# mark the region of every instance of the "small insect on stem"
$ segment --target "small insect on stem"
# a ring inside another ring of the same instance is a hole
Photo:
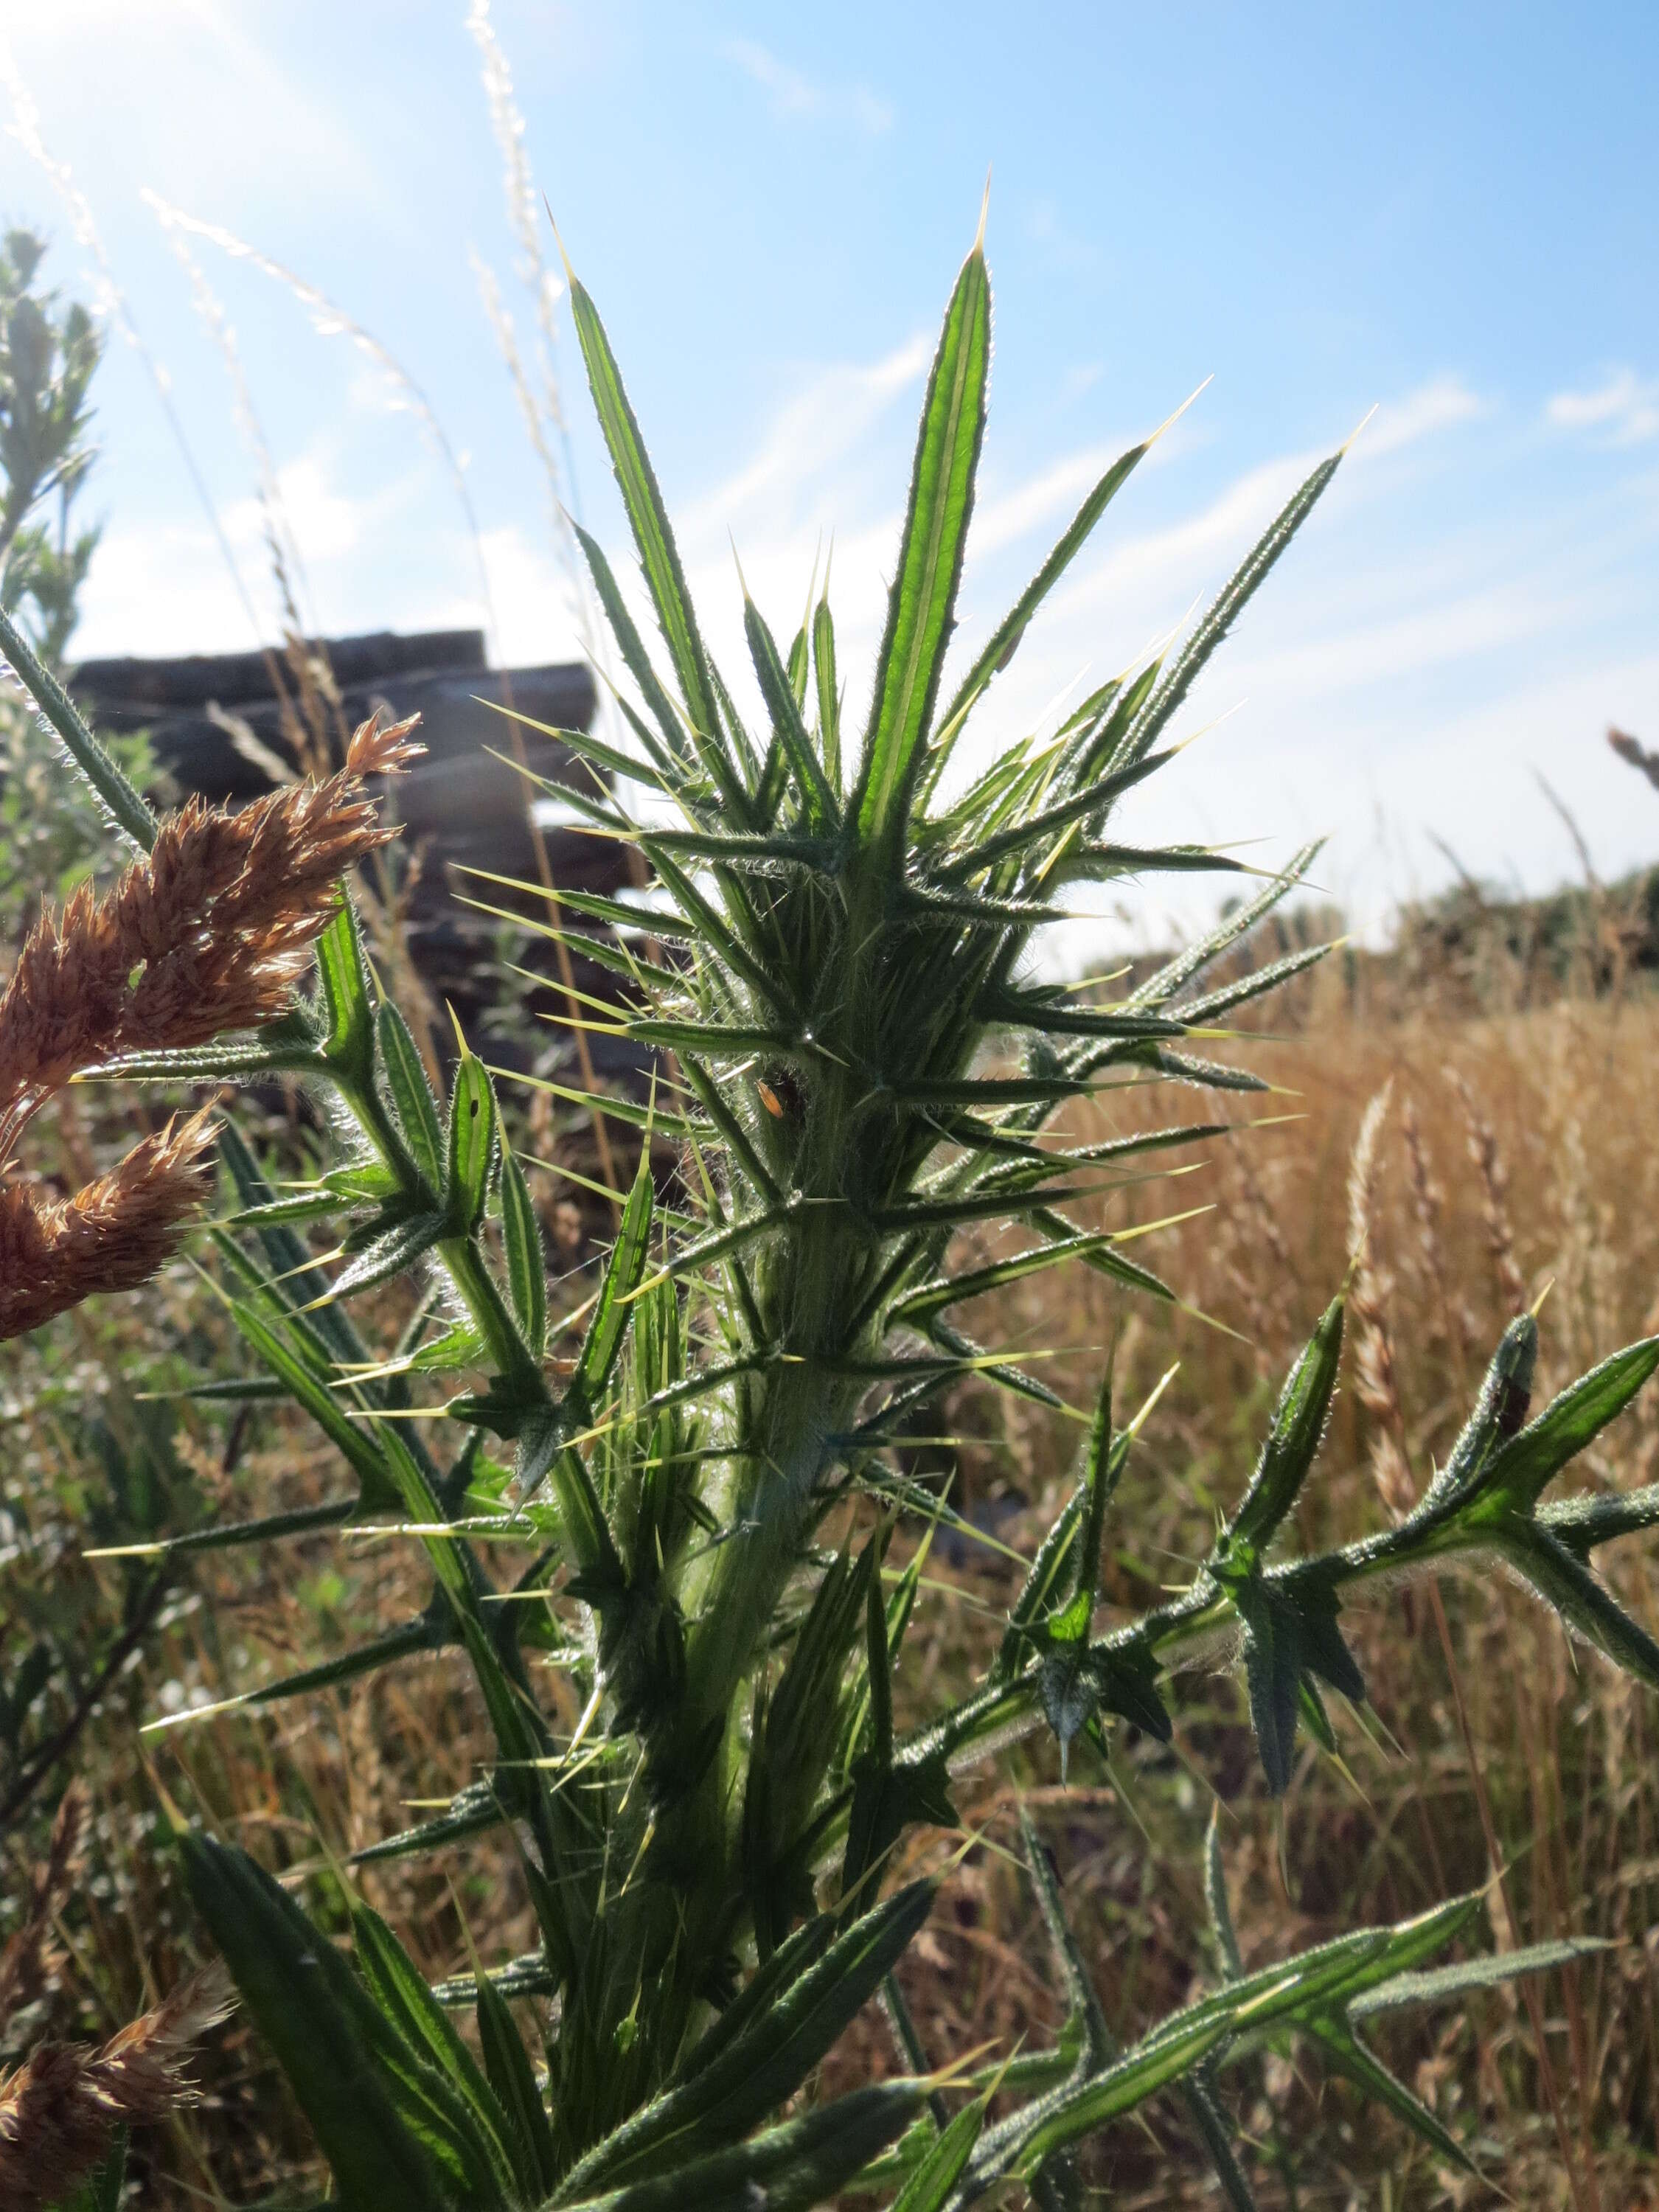
[[[787,1066],[776,1066],[769,1071],[768,1077],[757,1079],[757,1088],[762,1104],[774,1119],[802,1121],[805,1113],[805,1098],[796,1074]]]

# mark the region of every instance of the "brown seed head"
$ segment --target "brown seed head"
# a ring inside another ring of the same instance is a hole
[[[137,1287],[173,1255],[188,1216],[206,1199],[210,1178],[203,1157],[212,1139],[210,1109],[205,1109],[141,1141],[112,1171],[85,1186],[67,1202],[55,1201],[21,1178],[0,1182],[0,1342],[21,1334],[94,1294]]]
[[[408,721],[383,728],[374,716],[353,735],[344,768],[322,781],[291,784],[235,812],[193,800],[163,819],[154,848],[101,897],[84,885],[58,915],[42,913],[0,998],[0,1152],[40,1101],[71,1078],[134,1051],[184,1048],[268,1021],[282,1012],[335,905],[337,880],[395,833],[380,825],[363,779],[398,770],[417,753]]]
[[[1369,1102],[1352,1157],[1348,1182],[1349,1236],[1352,1272],[1349,1301],[1356,1325],[1354,1340],[1356,1395],[1380,1425],[1370,1441],[1373,1477],[1385,1506],[1395,1519],[1403,1517],[1414,1502],[1415,1491],[1407,1452],[1404,1416],[1387,1311],[1394,1282],[1376,1249],[1374,1233],[1380,1176],[1379,1143],[1391,1101],[1392,1081]]]
[[[1468,1154],[1478,1172],[1482,1194],[1482,1224],[1485,1240],[1501,1299],[1510,1310],[1519,1314],[1528,1304],[1526,1283],[1515,1255],[1514,1231],[1507,1205],[1509,1180],[1495,1129],[1466,1079],[1456,1070],[1449,1068],[1446,1073],[1460,1100],[1465,1121]]]
[[[115,2126],[152,2124],[165,2119],[195,2094],[182,2068],[192,2044],[228,2013],[234,2000],[228,1975],[216,1965],[185,1983],[159,2007],[122,2030],[101,2046],[43,2045],[0,2087],[0,2202],[9,2212],[39,2212],[67,2198],[102,2157]]]

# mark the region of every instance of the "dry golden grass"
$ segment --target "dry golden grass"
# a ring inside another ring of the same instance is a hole
[[[1523,2204],[1615,2212],[1657,2202],[1653,2150],[1659,2100],[1659,1712],[1502,1580],[1447,1584],[1453,1680],[1421,1586],[1352,1613],[1352,1638],[1374,1700],[1365,1724],[1339,1717],[1345,1766],[1310,1750],[1282,1811],[1265,1796],[1238,1685],[1224,1674],[1190,1674],[1176,1686],[1176,1746],[1127,1743],[1111,1776],[1077,1758],[1063,1798],[1052,1748],[1036,1738],[957,1790],[971,1849],[902,1977],[931,2057],[1042,2033],[1055,2024],[1034,1902],[1016,1864],[1015,1799],[1023,1792],[1054,1852],[1113,2028],[1127,2039],[1207,1973],[1199,1852],[1212,1790],[1220,1794],[1233,1908],[1249,1964],[1489,1881],[1489,1852],[1458,1713],[1465,1710],[1505,1882],[1492,1914],[1498,1941],[1598,1935],[1613,1947],[1539,1985],[1538,2028],[1513,1990],[1389,2024],[1384,2054],[1459,2131],[1476,2115],[1483,2180],[1447,2175],[1398,2127],[1303,2063],[1256,2062],[1228,2078],[1266,2207]],[[1243,1103],[1239,1120],[1296,1115],[1199,1151],[1194,1171],[1123,1188],[1101,1204],[1111,1224],[1207,1209],[1134,1245],[1196,1311],[1127,1300],[1081,1269],[1021,1285],[972,1317],[982,1340],[1059,1348],[1039,1371],[1080,1405],[1115,1346],[1121,1417],[1179,1361],[1131,1462],[1108,1534],[1107,1602],[1138,1609],[1208,1546],[1217,1505],[1237,1497],[1284,1369],[1350,1264],[1352,1159],[1368,1106],[1392,1083],[1360,1175],[1369,1301],[1322,1459],[1297,1510],[1307,1543],[1337,1541],[1380,1524],[1378,1440],[1392,1440],[1391,1480],[1419,1487],[1460,1423],[1504,1318],[1546,1285],[1540,1395],[1659,1322],[1659,1158],[1649,1118],[1659,1075],[1659,1005],[1640,999],[1442,1024],[1349,1008],[1335,976],[1318,985],[1285,1036],[1254,1040],[1245,1056],[1296,1096]],[[281,1708],[228,1712],[149,1740],[145,1754],[167,1790],[277,1867],[298,1872],[385,1834],[473,1778],[489,1752],[464,1665],[441,1656]],[[326,1535],[255,1557],[210,1557],[195,1566],[136,1692],[142,1710],[229,1695],[332,1654],[418,1611],[428,1593],[410,1546]],[[199,1953],[149,1832],[156,1797],[125,1713],[95,1723],[83,1759],[100,1814],[92,1850],[119,1905],[80,1899],[78,1964],[117,2023],[185,1975]],[[138,2143],[143,2203],[248,2202],[306,2163],[307,2142],[255,2039],[234,2021],[206,2062],[207,2103]],[[510,1848],[484,1844],[438,1861],[365,1869],[361,1886],[433,1977],[528,1946],[532,1929]],[[1039,1408],[975,1391],[955,1403],[957,1502],[1027,1549],[1068,1478],[1076,1428]],[[260,1412],[253,1450],[225,1452],[223,1419],[189,1411],[181,1446],[228,1515],[304,1504],[338,1488],[339,1472],[297,1415]],[[1014,1570],[995,1554],[939,1545],[902,1673],[910,1697],[930,1705],[995,1635]],[[1099,2147],[1094,2176],[1122,2205],[1212,2204],[1215,2191],[1177,2108],[1165,2103]],[[1576,1477],[1625,1489],[1655,1477],[1659,1410],[1640,1401]],[[1074,1119],[1077,1137],[1210,1113],[1167,1089],[1114,1091]],[[1608,1562],[1622,1598],[1644,1624],[1659,1624],[1659,1554],[1637,1540]],[[830,2062],[837,2082],[894,2063],[884,2022],[872,2012]],[[1386,1333],[1394,1405],[1381,1392],[1376,1330]]]
[[[1453,1672],[1433,1628],[1433,1590],[1406,1589],[1351,1616],[1373,1705],[1367,1725],[1340,1725],[1345,1767],[1310,1747],[1282,1813],[1265,1796],[1237,1683],[1196,1674],[1176,1684],[1176,1747],[1133,1746],[1091,1796],[1060,1796],[1051,1749],[1027,1748],[1023,1775],[961,1792],[964,1820],[990,1826],[905,1977],[933,2056],[1052,2025],[1035,1908],[1000,1850],[1016,1847],[1012,1803],[1023,1785],[1056,1853],[1111,2021],[1126,2039],[1207,1971],[1199,1849],[1214,1789],[1246,1961],[1254,1966],[1354,1923],[1398,1917],[1488,1878],[1483,1790],[1504,1880],[1491,1905],[1499,1944],[1570,1934],[1605,1938],[1613,1948],[1539,1986],[1536,2025],[1523,1992],[1401,2021],[1388,2055],[1455,2126],[1478,2112],[1486,2178],[1477,2185],[1439,2171],[1404,2131],[1318,2075],[1273,2060],[1241,2078],[1264,2205],[1525,2203],[1610,2212],[1659,2202],[1653,2149],[1659,2109],[1659,1717],[1641,1689],[1573,1646],[1521,1589],[1490,1577],[1445,1584]],[[1208,1208],[1132,1248],[1220,1327],[1124,1297],[1082,1272],[1033,1279],[977,1320],[983,1340],[1076,1347],[1042,1373],[1080,1403],[1114,1344],[1121,1407],[1133,1407],[1175,1359],[1181,1363],[1131,1462],[1107,1535],[1109,1596],[1138,1610],[1208,1547],[1217,1508],[1239,1495],[1278,1382],[1363,1241],[1352,1304],[1347,1383],[1297,1517],[1310,1547],[1365,1533],[1422,1486],[1457,1430],[1504,1320],[1547,1287],[1537,1401],[1617,1346],[1659,1327],[1659,1159],[1651,1114],[1659,1074],[1659,1005],[1587,1003],[1456,1025],[1356,1018],[1330,986],[1291,1036],[1252,1045],[1249,1061],[1298,1096],[1266,1103],[1301,1117],[1202,1150],[1200,1171],[1120,1194],[1103,1219]],[[1073,1434],[1042,1413],[962,1407],[985,1441],[962,1454],[958,1500],[994,1522],[1000,1493],[1036,1504],[997,1529],[1025,1546],[1060,1496]],[[1119,2203],[1156,2204],[1206,2201],[1206,2169],[1173,2106],[1104,2147],[1097,2172]],[[938,1573],[960,1593],[954,1623],[910,1655],[918,1704],[991,1634],[1009,1579],[989,1556]],[[1577,1481],[1625,1489],[1654,1480],[1659,1407],[1641,1402],[1575,1470]],[[1117,1092],[1076,1120],[1079,1137],[1175,1120],[1169,1091]],[[1607,1561],[1622,1599],[1646,1625],[1659,1623],[1659,1555],[1635,1543]],[[836,2057],[848,2078],[883,2048],[879,2023]]]

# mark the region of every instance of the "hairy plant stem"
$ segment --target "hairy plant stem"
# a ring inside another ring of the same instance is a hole
[[[647,1850],[653,1877],[615,1899],[607,1996],[584,2030],[602,2048],[631,2014],[642,1982],[654,1984],[656,2019],[669,2030],[659,2062],[665,2070],[694,2008],[697,1981],[685,1966],[678,2002],[665,2008],[662,1993],[679,1960],[699,1965],[727,1954],[744,1931],[744,1885],[736,1864],[749,1703],[744,1692],[830,1493],[831,1480],[867,1382],[854,1370],[859,1356],[879,1349],[886,1333],[885,1299],[873,1299],[886,1248],[867,1220],[870,1171],[890,1138],[890,1117],[872,1087],[869,1035],[859,1035],[854,1010],[879,1003],[897,945],[886,910],[885,883],[863,855],[840,881],[839,949],[823,965],[836,984],[834,1001],[814,1010],[807,1038],[811,1071],[804,1132],[793,1163],[793,1219],[765,1250],[747,1299],[762,1334],[743,1348],[760,1364],[733,1383],[730,1419],[735,1449],[718,1539],[689,1571],[679,1595],[688,1625],[684,1680],[673,1715],[671,1759],[706,1760],[702,1771],[653,1807],[629,1805],[619,1827],[618,1860],[629,1865]],[[959,1059],[965,1065],[977,1039],[963,1036]],[[614,2117],[629,2109],[620,2088]]]

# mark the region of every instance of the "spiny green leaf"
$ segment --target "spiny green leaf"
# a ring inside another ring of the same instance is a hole
[[[1134,1006],[1164,1005],[1214,960],[1240,940],[1303,879],[1322,848],[1322,841],[1314,839],[1301,848],[1284,871],[1264,887],[1255,898],[1224,915],[1213,929],[1193,943],[1137,988],[1129,1002]],[[1194,1019],[1212,1008],[1206,1000],[1182,1009],[1185,1018]]]
[[[390,2192],[403,2212],[450,2212],[451,2201],[428,2151],[412,2132],[403,2093],[386,2079],[381,2061],[391,2031],[331,1943],[246,1854],[199,1835],[187,1834],[179,1843],[192,1899],[213,1935],[266,2042],[275,2052],[330,2162],[343,2202],[355,2212],[381,2212]]]
[[[55,732],[78,770],[94,790],[125,834],[142,853],[152,850],[160,828],[155,816],[92,732],[58,681],[44,665],[9,613],[0,608],[0,650]]]
[[[1006,2121],[984,2137],[969,2173],[981,2186],[1009,2171],[1030,2175],[1052,2151],[1074,2142],[1193,2069],[1212,2051],[1241,2033],[1261,2033],[1280,2021],[1310,2021],[1445,1946],[1479,1910],[1479,1898],[1466,1896],[1393,1929],[1358,1931],[1224,1985],[1219,1992],[1168,2018],[1108,2069],[1080,2084],[1060,2089]]]
[[[1610,1948],[1602,1939],[1564,1938],[1518,1948],[1508,1952],[1486,1954],[1441,1968],[1398,1972],[1354,1998],[1346,2008],[1351,2017],[1357,2020],[1404,2007],[1432,2004],[1506,1983],[1517,1976],[1567,1965]]]
[[[476,2017],[485,2073],[507,2124],[520,2189],[527,2197],[540,2198],[550,2192],[557,2181],[557,2160],[550,2127],[532,2069],[508,2006],[495,1978],[483,1974],[477,1980]]]
[[[1540,1526],[1509,1520],[1493,1533],[1498,1551],[1575,1632],[1650,1689],[1659,1690],[1659,1644],[1626,1613],[1587,1565]]]
[[[483,1219],[495,1154],[497,1124],[495,1103],[487,1069],[471,1052],[464,1052],[455,1073],[451,1101],[445,1180],[447,1236],[469,1236]]]
[[[349,1262],[331,1282],[328,1296],[337,1301],[367,1291],[409,1270],[439,1243],[449,1227],[445,1216],[434,1211],[428,1211],[397,1219],[356,1249]]]
[[[840,700],[838,692],[833,620],[827,597],[820,600],[812,621],[812,649],[823,755],[827,780],[838,795],[841,786]]]
[[[892,2202],[890,2212],[941,2212],[973,2153],[986,2118],[986,2100],[981,2099],[964,2107],[948,2124]]]
[[[252,1690],[230,1702],[254,1707],[271,1705],[342,1684],[380,1670],[402,1658],[434,1650],[456,1639],[446,1609],[441,1621],[430,1609],[403,1626],[328,1660]]]
[[[1158,689],[1138,718],[1127,741],[1129,757],[1138,759],[1156,739],[1186,697],[1190,688],[1243,610],[1300,528],[1335,472],[1343,456],[1340,451],[1319,465],[1295,492],[1204,616]]]
[[[154,1080],[181,1083],[252,1082],[283,1073],[326,1077],[331,1071],[312,1039],[293,1032],[273,1036],[269,1033],[249,1042],[225,1040],[201,1048],[123,1054],[102,1062],[93,1073],[100,1079],[123,1081]]]
[[[1269,1542],[1299,1492],[1322,1437],[1340,1370],[1344,1319],[1342,1300],[1332,1301],[1286,1382],[1250,1485],[1234,1516],[1229,1535],[1232,1546],[1249,1545],[1258,1549]]]
[[[1320,962],[1333,949],[1330,944],[1319,944],[1287,955],[1195,999],[1178,1001],[1170,1011],[1190,1025],[1206,1024],[1242,1004],[1277,989],[1280,985]]]
[[[1279,1796],[1288,1787],[1291,1776],[1304,1657],[1297,1619],[1293,1608],[1278,1602],[1259,1582],[1249,1579],[1232,1593],[1236,1607],[1245,1626],[1244,1663],[1253,1723],[1270,1792]]]
[[[693,612],[672,527],[608,339],[589,295],[574,275],[570,281],[570,307],[597,411],[643,568],[645,578],[683,696],[700,757],[727,800],[742,816],[748,806],[740,781],[724,752],[710,668]]]
[[[662,854],[736,868],[761,867],[778,862],[821,871],[831,871],[838,860],[835,848],[823,838],[801,835],[691,830],[661,830],[653,829],[639,831],[637,842],[653,860]]]
[[[605,896],[560,886],[556,903],[570,911],[605,923],[621,931],[632,931],[668,938],[692,937],[697,933],[694,927],[675,913],[656,905],[635,904]],[[479,868],[466,867],[463,873],[545,899],[548,895],[544,886]]]
[[[1091,2074],[1110,2062],[1116,2050],[1084,1960],[1066,1918],[1055,1869],[1024,1802],[1019,1808],[1020,1829],[1025,1862],[1043,1919],[1051,1954],[1067,2002],[1067,2028],[1078,2038],[1078,2070]]]
[[[643,1150],[578,1360],[574,1381],[587,1406],[597,1404],[611,1373],[628,1317],[628,1301],[642,1276],[647,1249],[654,1196],[647,1150]]]
[[[695,1053],[714,1057],[732,1058],[769,1053],[793,1058],[800,1054],[804,1048],[799,1040],[765,1028],[734,1024],[665,1018],[644,1015],[628,1018],[625,1033],[640,1042],[677,1053]]]
[[[1073,1490],[1042,1540],[1012,1608],[989,1677],[994,1683],[1011,1680],[1030,1654],[1030,1628],[1057,1595],[1087,1496],[1081,1484]]]
[[[501,1223],[509,1288],[516,1319],[534,1358],[540,1359],[545,1349],[547,1326],[547,1285],[539,1220],[521,1167],[503,1137],[501,1143]]]
[[[1108,1246],[1113,1241],[1109,1231],[1073,1237],[1056,1242],[1042,1243],[1011,1259],[958,1276],[940,1278],[908,1294],[892,1311],[893,1321],[916,1323],[934,1313]]]
[[[1209,1090],[1250,1093],[1262,1092],[1271,1088],[1265,1079],[1251,1072],[1176,1051],[1158,1044],[1144,1045],[1132,1040],[1121,1045],[1105,1045],[1086,1056],[1079,1062],[1079,1073],[1111,1060],[1138,1065],[1165,1077]]]
[[[460,2153],[469,2188],[486,2197],[510,2195],[517,2179],[511,2148],[512,2129],[490,2085],[418,1969],[381,1917],[360,1903],[353,1908],[352,1926],[358,1968],[381,2012],[422,2065],[402,2069],[392,2058],[392,2069],[406,2075],[406,2092],[428,2097]],[[430,2085],[424,2077],[429,2069],[437,2072],[440,2082]],[[445,2097],[432,2093],[443,2087],[452,2093]]]
[[[318,939],[316,951],[328,1024],[323,1051],[331,1065],[366,1077],[372,1064],[374,1012],[369,981],[356,916],[349,898],[342,890],[333,917]]]
[[[685,790],[685,777],[672,763],[665,768],[658,765],[659,749],[647,744],[647,757],[645,762],[611,745],[590,731],[545,723],[498,702],[479,702],[507,721],[556,742],[584,763],[677,796]],[[528,770],[514,760],[513,765],[527,785],[556,800],[570,787],[566,779]]]
[[[1127,1459],[1127,1452],[1115,1451],[1111,1423],[1111,1383],[1109,1370],[1101,1388],[1086,1445],[1081,1482],[1085,1501],[1078,1543],[1072,1548],[1073,1593],[1066,1604],[1048,1616],[1044,1627],[1051,1640],[1078,1644],[1086,1638],[1097,1595],[1101,1543],[1106,1509]]]
[[[1534,1420],[1492,1454],[1480,1486],[1483,1498],[1500,1498],[1528,1510],[1551,1480],[1622,1411],[1659,1365],[1659,1336],[1654,1336],[1615,1352],[1559,1395]]]
[[[578,2203],[560,2193],[552,2203],[576,2212],[808,2212],[829,2201],[898,2135],[926,2100],[926,2086],[900,2081],[854,2091],[738,2147],[691,2160],[669,2172]]]
[[[398,1502],[382,1453],[370,1429],[350,1417],[346,1399],[325,1387],[264,1317],[245,1301],[233,1300],[230,1311],[238,1328],[295,1400],[315,1419],[351,1465],[360,1480],[360,1509],[371,1512]]]
[[[721,2055],[641,2112],[584,2158],[566,2182],[562,2196],[650,2177],[737,2141],[766,2115],[780,2108],[819,2062],[876,1990],[927,1917],[935,1891],[933,1883],[919,1881],[866,1914],[847,1929],[813,1964],[759,2010]]]
[[[573,520],[572,526],[587,562],[607,621],[623,653],[623,660],[655,719],[664,743],[660,746],[645,732],[641,732],[659,767],[667,771],[684,761],[687,750],[685,730],[656,673],[602,549],[590,533]]]
[[[1108,881],[1124,876],[1135,877],[1155,873],[1248,872],[1247,864],[1208,848],[1194,845],[1147,848],[1120,844],[1080,843],[1069,848],[1054,867],[1044,874],[1047,882]]]
[[[1522,1429],[1530,1401],[1538,1340],[1537,1323],[1532,1315],[1519,1316],[1507,1326],[1486,1374],[1474,1409],[1442,1469],[1436,1475],[1425,1498],[1425,1507],[1450,1502],[1480,1487],[1494,1453]]]
[[[1058,838],[1074,823],[1101,815],[1128,790],[1156,772],[1174,755],[1169,751],[1150,756],[1094,780],[1077,792],[1033,815],[1017,819],[1008,828],[976,842],[950,862],[941,872],[951,880],[977,875],[996,864]]]
[[[1593,1548],[1603,1542],[1659,1525],[1659,1483],[1633,1492],[1611,1494],[1583,1493],[1542,1506],[1536,1516],[1538,1524],[1573,1553],[1574,1556],[1587,1564]]]
[[[1176,1018],[1127,1010],[1067,1006],[1043,991],[1019,991],[1000,988],[987,992],[976,1010],[988,1020],[1040,1030],[1056,1036],[1133,1040],[1172,1038],[1184,1035],[1185,1025]]]
[[[1475,2164],[1439,2118],[1403,2083],[1376,2058],[1343,2021],[1331,2018],[1310,2023],[1309,2029],[1328,2063],[1352,2083],[1369,2104],[1391,2111],[1441,2157],[1466,2172],[1476,2172]]]
[[[341,1211],[341,1199],[333,1190],[325,1189],[296,1194],[225,1217],[222,1224],[228,1230],[262,1230],[271,1225],[301,1224],[326,1218]]]
[[[877,665],[872,715],[852,811],[861,838],[874,842],[893,833],[904,819],[951,631],[985,417],[990,349],[990,289],[981,243],[976,240],[952,293],[925,399],[901,550]]]
[[[1105,471],[1010,612],[996,628],[939,719],[947,729],[1012,658],[1035,612],[1091,535],[1105,508],[1148,450],[1152,441],[1146,439],[1127,451]]]
[[[509,1821],[507,1795],[488,1778],[459,1791],[443,1812],[353,1852],[348,1863],[353,1867],[423,1854],[487,1832]]]
[[[814,828],[836,823],[840,810],[804,722],[793,685],[781,663],[771,632],[745,589],[744,597],[745,632],[763,698],[780,742],[799,789],[807,821]]]
[[[1210,2160],[1233,2212],[1257,2212],[1256,2200],[1233,2144],[1232,2133],[1218,2100],[1210,2087],[1206,2069],[1200,2067],[1189,2075],[1182,2085],[1182,2097],[1202,2138]]]

